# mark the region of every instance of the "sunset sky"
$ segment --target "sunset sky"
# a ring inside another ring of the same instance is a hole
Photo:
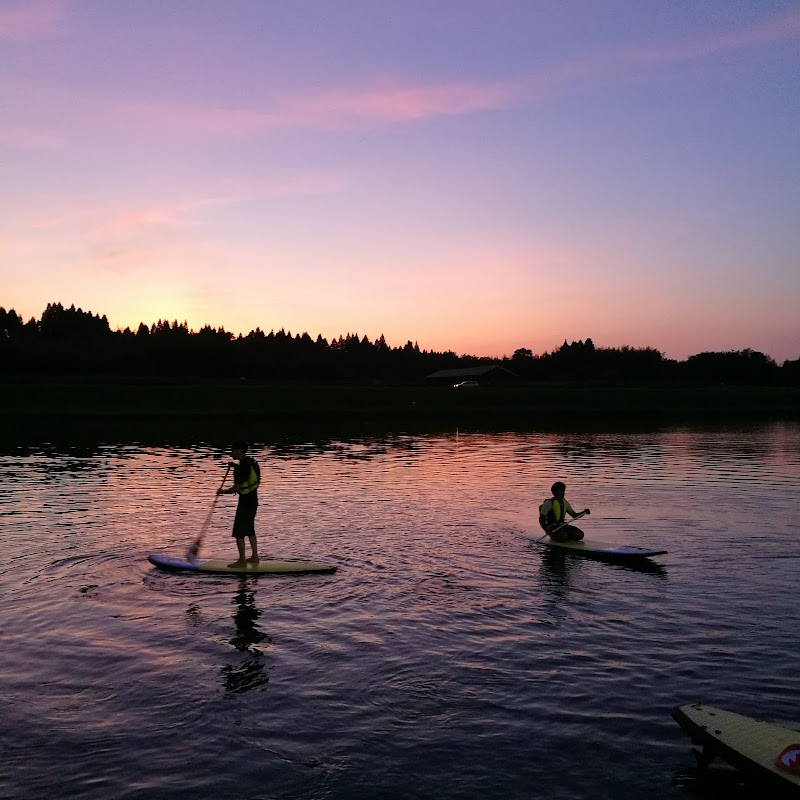
[[[0,305],[30,319],[54,301],[107,315],[113,329],[172,319],[245,333],[257,327],[332,337],[352,332],[400,346],[410,339],[422,348],[491,356],[509,355],[522,346],[539,353],[590,336],[598,347],[651,346],[678,360],[702,351],[754,348],[781,361],[800,357],[800,1],[792,0],[177,0],[0,0]]]

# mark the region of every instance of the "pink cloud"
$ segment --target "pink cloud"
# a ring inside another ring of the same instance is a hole
[[[286,99],[271,109],[250,109],[135,102],[116,104],[117,111],[143,127],[164,133],[230,137],[246,137],[284,129],[342,129],[496,110],[524,104],[569,90],[573,87],[598,81],[633,64],[678,62],[726,51],[800,38],[800,12],[793,12],[748,28],[644,50],[636,49],[567,62],[515,79],[484,84],[396,85]]]
[[[166,228],[185,228],[200,224],[197,211],[257,201],[268,198],[327,194],[340,190],[344,181],[336,176],[319,174],[302,176],[279,181],[232,185],[217,192],[168,203],[111,212],[96,212],[102,219],[95,223],[97,230],[101,233],[117,235],[127,235],[143,229]]]
[[[87,242],[94,253],[103,255],[101,261],[109,261],[111,253],[117,258],[146,246],[185,239],[186,232],[204,225],[210,220],[206,211],[227,206],[259,201],[266,198],[308,196],[333,193],[341,190],[345,180],[337,175],[319,173],[272,180],[231,182],[207,193],[151,203],[143,202],[115,208],[82,205],[75,197],[69,200],[70,211],[50,214],[42,214],[16,226],[19,231],[52,231],[55,235]]]
[[[523,80],[525,101],[530,102],[554,96],[569,91],[574,87],[591,85],[603,81],[628,70],[633,66],[666,64],[687,61],[713,55],[717,53],[800,39],[800,12],[792,12],[751,27],[694,39],[671,43],[646,49],[634,49],[600,54],[581,60],[565,62],[529,75]]]
[[[565,62],[505,81],[478,83],[436,84],[392,84],[317,94],[288,96],[268,106],[250,108],[184,104],[180,102],[121,100],[13,83],[2,90],[21,97],[29,107],[55,110],[70,108],[70,114],[58,114],[66,125],[82,124],[123,126],[123,135],[132,132],[197,139],[237,139],[296,129],[347,130],[456,115],[472,114],[525,105],[600,82],[639,65],[680,62],[724,51],[800,39],[800,12],[792,12],[747,28],[649,48],[611,52]],[[62,4],[56,0],[36,0],[0,13],[0,34],[22,36],[53,29],[61,16]],[[0,142],[36,148],[51,147],[61,143],[55,136],[28,128],[0,131]]]
[[[628,60],[635,62],[673,62],[711,55],[715,53],[752,47],[780,42],[800,40],[800,11],[793,11],[786,14],[772,18],[751,27],[728,32],[721,32],[711,36],[651,49],[636,51]]]
[[[114,108],[118,113],[144,128],[153,130],[159,133],[190,134],[210,136],[246,136],[281,127],[289,127],[289,121],[277,114],[269,113],[254,109],[242,109],[205,106],[180,105],[175,103],[165,104],[133,101],[114,104]]]
[[[9,4],[0,9],[0,39],[19,41],[27,40],[56,34],[64,16],[64,9],[62,0],[28,0],[24,2],[20,2]]]
[[[311,119],[347,119],[352,117],[382,121],[408,120],[447,115],[464,114],[501,108],[517,100],[518,88],[515,83],[496,83],[485,85],[457,85],[398,87],[372,91],[335,94],[314,99],[300,112]]]
[[[4,129],[0,128],[0,144],[10,147],[28,150],[48,150],[62,147],[65,143],[64,138],[56,134],[44,131],[27,128],[14,127]]]
[[[289,99],[274,109],[267,110],[129,102],[116,104],[117,110],[142,125],[163,132],[179,133],[190,132],[214,136],[247,136],[282,129],[305,128],[347,128],[357,125],[419,119],[446,115],[461,114],[500,108],[512,102],[519,90],[514,84],[391,87],[386,89],[343,92]]]

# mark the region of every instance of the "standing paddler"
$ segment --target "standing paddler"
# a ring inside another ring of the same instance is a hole
[[[238,502],[233,525],[232,536],[236,541],[238,552],[238,559],[227,566],[234,567],[244,567],[248,562],[255,564],[259,562],[257,543],[254,524],[258,506],[257,490],[260,483],[260,468],[256,461],[246,454],[247,446],[244,441],[237,441],[232,444],[231,455],[235,462],[228,465],[234,467],[233,478],[233,485],[227,488],[219,488],[216,494],[238,494]],[[245,538],[249,539],[252,553],[250,558],[245,558]]]

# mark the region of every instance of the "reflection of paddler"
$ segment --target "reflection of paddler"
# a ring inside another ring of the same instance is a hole
[[[539,508],[539,524],[552,540],[559,542],[583,540],[584,532],[566,522],[566,515],[576,518],[591,513],[588,508],[579,514],[575,512],[565,496],[566,487],[565,483],[558,481],[552,485],[551,490],[553,497],[546,499]]]
[[[255,591],[248,584],[249,579],[243,576],[240,580],[240,586],[232,600],[236,609],[233,616],[236,630],[230,642],[241,655],[237,663],[225,665],[220,670],[225,691],[232,693],[241,693],[262,687],[267,684],[269,677],[263,653],[257,645],[263,642],[270,642],[269,636],[258,628],[257,622],[262,613],[255,603]]]
[[[242,579],[239,589],[233,599],[236,609],[234,616],[236,632],[231,642],[237,650],[248,651],[251,645],[257,644],[268,637],[257,627],[257,621],[262,612],[255,604],[255,592],[247,586],[247,579]]]

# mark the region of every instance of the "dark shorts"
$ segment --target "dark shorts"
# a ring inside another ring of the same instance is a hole
[[[232,537],[237,539],[256,535],[254,524],[258,507],[257,504],[249,504],[244,505],[240,503],[237,507],[233,525]]]

